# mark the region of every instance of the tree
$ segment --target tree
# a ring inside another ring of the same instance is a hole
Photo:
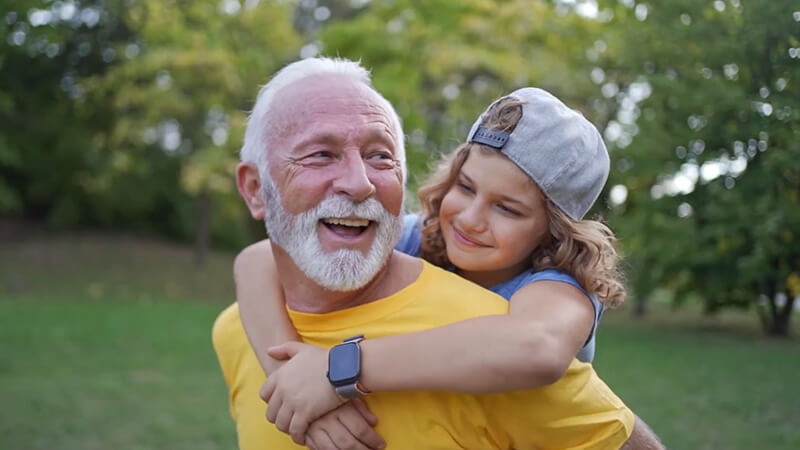
[[[99,193],[106,193],[110,213],[151,221],[159,220],[158,214],[170,221],[183,221],[185,229],[194,229],[198,262],[202,262],[209,244],[209,235],[216,223],[229,238],[237,234],[234,227],[243,224],[238,198],[234,191],[234,170],[244,128],[246,111],[251,107],[257,86],[279,67],[298,54],[300,39],[290,26],[288,5],[268,2],[241,4],[234,0],[221,2],[208,0],[192,2],[142,0],[130,3],[123,16],[124,23],[136,33],[136,40],[118,49],[126,59],[105,73],[87,80],[89,99],[108,99],[115,117],[110,127],[98,135],[95,151],[104,169],[93,172],[88,182]],[[185,204],[188,197],[194,200],[194,214],[188,214]],[[112,206],[121,199],[129,200],[121,208]],[[214,198],[219,205],[212,215]]]
[[[647,296],[660,286],[670,288],[679,302],[693,295],[702,298],[709,314],[728,306],[757,307],[767,333],[786,336],[797,288],[792,283],[800,274],[800,148],[800,41],[797,27],[800,16],[787,2],[692,1],[686,0],[659,3],[626,1],[601,3],[601,13],[608,18],[609,47],[603,89],[617,109],[617,117],[606,130],[613,156],[611,184],[628,193],[626,201],[618,201],[611,220],[622,236],[633,269],[631,282],[638,296]]]
[[[5,2],[0,10],[0,27],[3,37],[0,41],[0,121],[4,124],[0,133],[0,214],[21,216],[60,225],[71,225],[88,222],[88,197],[81,183],[81,175],[86,166],[85,149],[91,145],[92,137],[107,121],[95,122],[86,120],[74,103],[86,93],[80,78],[103,73],[113,62],[111,48],[130,38],[130,31],[119,20],[120,2],[53,3],[42,1],[18,0]],[[96,117],[106,118],[108,109],[103,104],[95,104]]]
[[[391,2],[371,2],[354,14],[328,24],[320,30],[316,40],[312,42],[322,54],[343,56],[361,61],[372,70],[374,84],[392,103],[402,117],[408,138],[409,171],[417,182],[426,172],[431,157],[453,148],[463,140],[474,119],[491,101],[520,87],[533,85],[545,88],[591,116],[595,113],[584,100],[595,91],[587,72],[579,69],[584,63],[584,43],[601,29],[599,23],[571,14],[562,14],[548,1],[511,1],[498,3],[476,0],[456,2],[442,0],[415,1],[399,0]]]

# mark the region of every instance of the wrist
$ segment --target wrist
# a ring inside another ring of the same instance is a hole
[[[364,340],[364,335],[359,335],[344,340],[344,342],[333,347],[329,350],[328,359],[328,369],[327,378],[338,395],[345,399],[350,399],[362,397],[370,393],[361,383],[362,356],[360,343]]]

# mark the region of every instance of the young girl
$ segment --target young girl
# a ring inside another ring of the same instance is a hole
[[[494,102],[475,123],[467,140],[445,159],[419,191],[423,213],[405,217],[403,234],[395,249],[429,260],[510,300],[509,315],[481,317],[426,331],[362,341],[361,385],[365,391],[434,390],[480,393],[532,388],[552,383],[563,375],[574,358],[590,363],[594,355],[595,330],[604,308],[616,306],[624,300],[625,292],[618,273],[614,234],[600,222],[582,219],[598,197],[608,176],[608,153],[596,128],[579,114],[542,89],[524,88]],[[365,429],[351,424],[354,418],[336,420],[337,407],[343,403],[326,379],[327,350],[295,342],[272,346],[298,339],[287,316],[269,244],[265,241],[249,246],[236,258],[235,275],[242,320],[254,349],[269,378],[261,393],[269,405],[266,417],[300,443],[324,447],[323,441],[351,438]],[[358,435],[361,444],[377,446],[375,436]],[[273,358],[290,360],[283,367]]]

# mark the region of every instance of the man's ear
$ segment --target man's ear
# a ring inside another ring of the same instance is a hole
[[[265,206],[259,172],[255,166],[249,163],[242,162],[237,166],[236,175],[238,191],[244,200],[253,218],[259,220],[263,220],[265,215]]]

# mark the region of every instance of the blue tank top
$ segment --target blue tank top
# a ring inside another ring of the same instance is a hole
[[[582,291],[587,297],[591,303],[595,314],[595,320],[589,337],[576,356],[577,359],[583,362],[593,362],[595,350],[595,338],[596,330],[604,310],[603,304],[593,295],[588,292],[569,274],[553,269],[547,269],[535,272],[529,271],[523,272],[511,279],[491,287],[489,289],[508,300],[520,289],[530,283],[537,281],[554,281],[563,282],[574,286]],[[418,214],[406,214],[403,220],[403,231],[395,249],[409,255],[419,257],[421,253],[421,226]]]

